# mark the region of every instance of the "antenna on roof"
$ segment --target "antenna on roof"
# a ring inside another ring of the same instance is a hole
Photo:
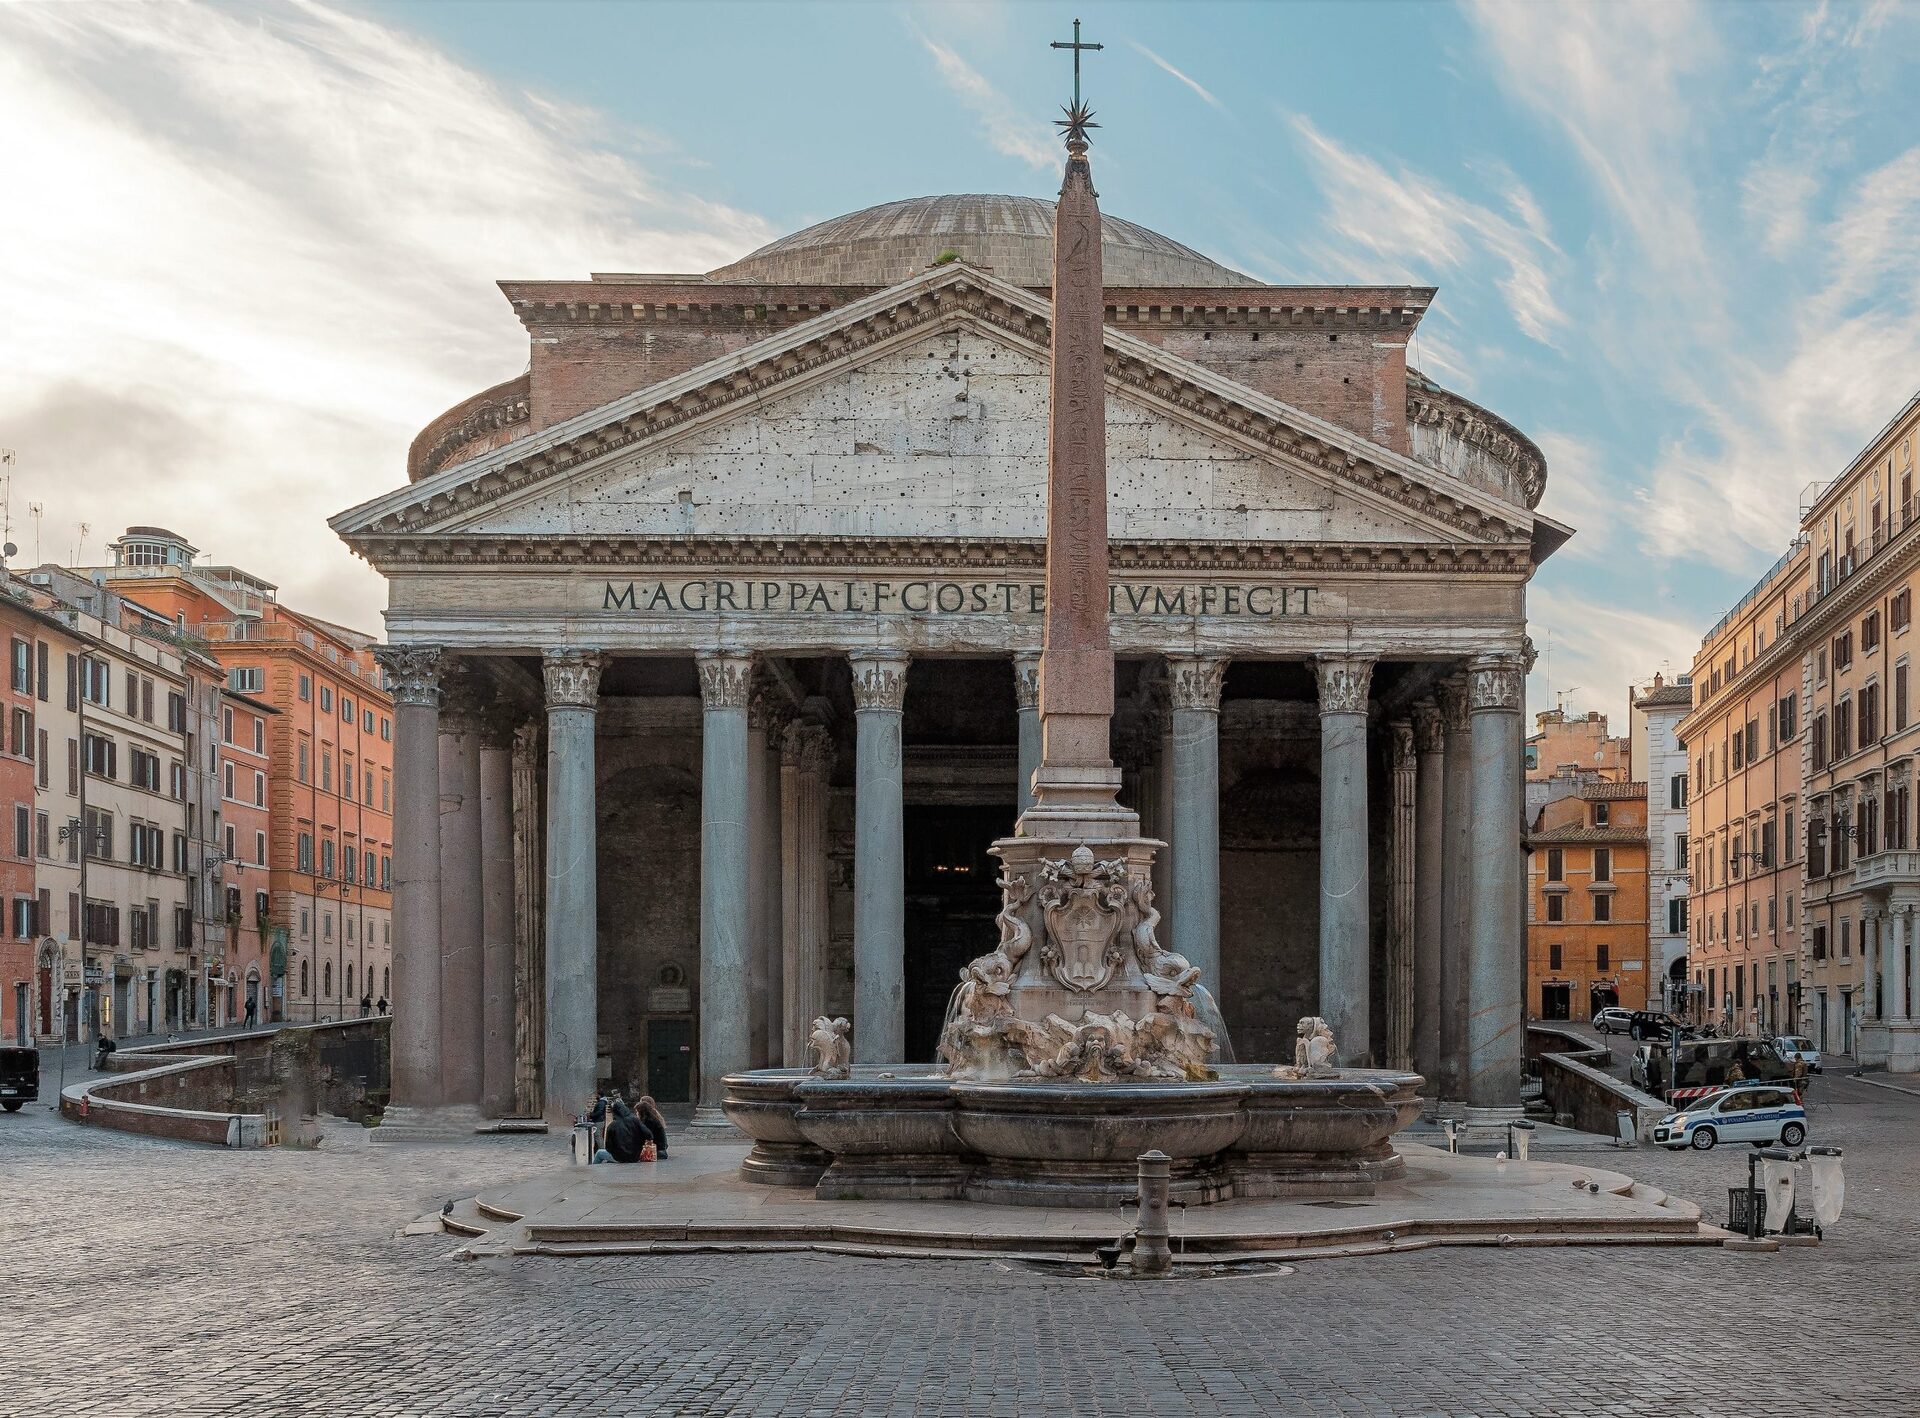
[[[41,527],[44,514],[44,503],[37,501],[29,503],[29,513],[35,525],[34,560],[36,565],[40,563],[41,557]]]

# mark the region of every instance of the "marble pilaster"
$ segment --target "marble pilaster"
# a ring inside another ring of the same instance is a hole
[[[1326,657],[1315,659],[1321,731],[1320,913],[1319,917],[1320,1013],[1332,1027],[1342,1065],[1367,1067],[1372,1065],[1370,895],[1367,783],[1367,706],[1373,661],[1364,657]]]
[[[551,1126],[562,1127],[591,1105],[596,1092],[598,1055],[596,723],[599,681],[605,656],[594,650],[547,649],[543,664],[548,731],[545,879],[545,987],[544,1114]]]
[[[376,651],[394,700],[394,856],[392,904],[392,1100],[400,1108],[434,1107],[440,1103],[440,794],[438,757],[441,651],[434,646],[389,646]]]
[[[1470,932],[1468,945],[1466,1102],[1475,1110],[1518,1110],[1522,1070],[1524,999],[1524,865],[1521,845],[1523,668],[1517,655],[1476,656],[1468,668],[1473,772]]]
[[[902,718],[909,660],[904,654],[869,653],[850,656],[856,716],[854,979],[853,1059],[861,1063],[903,1062],[905,1049],[904,990],[904,804]]]
[[[1171,776],[1169,812],[1173,849],[1171,935],[1180,953],[1202,972],[1200,977],[1217,996],[1223,996],[1228,984],[1220,978],[1219,851],[1219,706],[1228,662],[1225,658],[1182,656],[1168,659]]]
[[[816,723],[792,723],[783,732],[781,750],[782,1022],[779,1063],[789,1068],[809,1063],[807,1040],[812,1020],[824,1012],[825,955],[829,918],[829,884],[827,872],[828,788],[834,750],[830,736]]]
[[[1016,817],[1024,814],[1034,805],[1033,776],[1040,764],[1042,743],[1039,710],[1039,652],[1021,651],[1013,657],[1018,723],[1018,776],[1016,802]]]
[[[749,703],[753,667],[750,656],[710,652],[696,657],[703,708],[698,1085],[695,1125],[730,1126],[721,1110],[725,1075],[751,1067],[751,888],[749,826]]]
[[[1415,794],[1415,908],[1413,966],[1414,987],[1413,1038],[1414,1069],[1427,1078],[1429,1096],[1437,1089],[1441,1068],[1441,983],[1444,910],[1442,854],[1446,828],[1444,797],[1445,761],[1443,723],[1437,705],[1423,700],[1414,707],[1413,727],[1417,759]]]

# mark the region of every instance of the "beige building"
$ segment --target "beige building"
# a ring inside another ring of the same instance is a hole
[[[1808,730],[1804,755],[1808,837],[1805,897],[1809,1028],[1826,1047],[1854,1052],[1864,1065],[1920,1069],[1920,994],[1915,983],[1916,911],[1920,911],[1920,852],[1916,851],[1910,803],[1920,736],[1912,702],[1913,597],[1920,574],[1920,510],[1914,502],[1914,445],[1920,430],[1920,398],[1915,398],[1881,431],[1851,465],[1813,500],[1802,520],[1811,573],[1804,615],[1794,629]]]

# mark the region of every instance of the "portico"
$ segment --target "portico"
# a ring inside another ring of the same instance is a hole
[[[520,396],[423,435],[414,484],[336,518],[336,530],[390,577],[396,728],[396,1103],[566,1118],[607,1082],[712,1110],[725,1072],[803,1060],[809,1020],[848,1013],[856,1061],[926,1062],[959,966],[992,944],[994,897],[988,848],[1027,803],[1040,753],[1035,673],[1043,616],[1047,300],[962,260],[872,280],[872,293],[810,314],[779,311],[741,350],[677,371],[629,372],[629,393],[572,410],[541,362]],[[1176,328],[1156,330],[1122,285],[1140,263],[1123,244],[1106,255],[1111,638],[1118,663],[1110,754],[1144,833],[1169,844],[1154,868],[1163,943],[1203,968],[1242,1057],[1289,1057],[1298,1016],[1326,1016],[1348,1064],[1412,1064],[1442,1097],[1489,1109],[1518,1101],[1521,1015],[1520,719],[1528,577],[1566,533],[1532,511],[1545,478],[1536,450],[1492,415],[1404,371],[1403,344],[1426,293],[1233,288],[1233,313],[1188,300]],[[1267,345],[1396,392],[1357,406],[1325,393],[1319,414],[1285,401]],[[625,300],[626,320],[665,322],[665,307]]]

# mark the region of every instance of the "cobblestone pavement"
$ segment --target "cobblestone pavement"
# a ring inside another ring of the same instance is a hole
[[[538,1170],[558,1148],[548,1139],[495,1140],[449,1147],[377,1148],[339,1130],[316,1152],[225,1153],[82,1129],[38,1108],[0,1119],[1,1415],[407,1414],[1034,1414],[1689,1415],[1914,1415],[1920,1404],[1911,1310],[1920,1274],[1920,1097],[1829,1076],[1818,1100],[1813,1139],[1848,1148],[1849,1213],[1824,1245],[1755,1258],[1708,1249],[1439,1250],[1365,1260],[1302,1262],[1295,1270],[1145,1284],[1052,1275],[988,1261],[917,1262],[739,1254],[453,1263],[448,1236],[396,1237],[406,1221],[476,1187]],[[1705,1154],[1633,1153],[1629,1169],[1724,1216],[1725,1187],[1744,1179],[1746,1148]]]

